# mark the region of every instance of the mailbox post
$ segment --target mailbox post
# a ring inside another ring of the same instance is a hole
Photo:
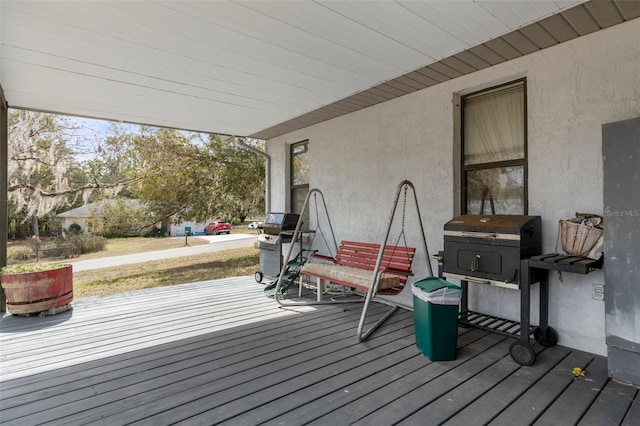
[[[185,229],[185,246],[189,245],[188,244],[188,237],[191,233],[191,227],[186,226]]]

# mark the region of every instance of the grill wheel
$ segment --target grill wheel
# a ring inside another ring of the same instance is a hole
[[[521,341],[515,341],[510,345],[509,352],[513,360],[517,363],[524,366],[530,366],[534,364],[536,358],[536,354],[533,348],[529,343]]]
[[[558,342],[558,335],[552,327],[546,327],[546,331],[543,332],[540,328],[535,328],[533,336],[536,342],[537,342],[543,346],[548,347],[555,346]]]

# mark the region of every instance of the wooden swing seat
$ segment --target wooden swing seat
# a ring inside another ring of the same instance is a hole
[[[351,241],[345,240],[340,243],[335,258],[315,253],[311,258],[301,269],[300,274],[315,277],[318,282],[317,297],[320,302],[326,283],[328,282],[354,288],[368,293],[375,280],[374,272],[380,249],[380,244]],[[397,294],[403,289],[409,277],[413,275],[411,268],[416,248],[386,245],[379,268],[380,279],[377,294]],[[318,259],[325,262],[321,263],[313,262]]]
[[[388,318],[399,308],[397,299],[380,297],[375,301],[391,307],[365,330],[370,303],[377,295],[400,293],[413,273],[411,269],[416,249],[406,246],[405,217],[408,190],[412,189],[416,210],[416,216],[418,223],[429,276],[433,275],[431,266],[415,188],[409,180],[403,180],[397,187],[391,212],[382,244],[377,244],[343,240],[338,247],[322,192],[315,187],[307,194],[293,238],[296,242],[300,233],[302,218],[308,207],[311,199],[315,200],[316,210],[316,220],[318,220],[318,196],[331,232],[333,247],[326,247],[331,253],[333,248],[336,254],[333,258],[316,254],[300,270],[300,292],[303,284],[302,277],[308,276],[317,278],[317,301],[286,301],[282,298],[276,297],[276,302],[283,307],[327,304],[364,302],[357,331],[357,337],[360,342],[365,340]],[[330,301],[321,300],[327,282],[353,288],[366,293],[364,299],[345,298],[341,300],[332,297]],[[402,205],[402,228],[395,245],[388,245],[389,237],[399,203],[401,194],[404,194]],[[275,287],[276,295],[282,285],[283,277],[281,272]],[[397,245],[402,237],[404,241],[405,247]],[[288,263],[291,251],[284,262]],[[325,260],[318,265],[317,259]]]

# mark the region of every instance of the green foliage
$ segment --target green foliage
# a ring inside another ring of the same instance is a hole
[[[191,220],[203,222],[213,217],[231,216],[240,217],[253,210],[263,209],[264,201],[264,178],[265,168],[263,158],[231,141],[211,135],[206,139],[200,134],[179,132],[175,130],[146,128],[138,135],[132,136],[129,141],[129,148],[134,165],[131,169],[136,171],[136,183],[132,186],[134,195],[147,204],[156,217],[161,218],[173,217],[174,221]]]
[[[265,168],[264,159],[257,154],[233,142],[211,136],[206,147],[214,153],[217,160],[217,174],[226,196],[221,198],[222,202],[219,206],[218,215],[222,214],[237,218],[242,222],[250,214],[264,212],[265,174]]]
[[[41,264],[21,264],[5,266],[0,269],[0,274],[15,274],[35,272],[58,269],[68,266],[66,264],[58,263],[43,263]]]
[[[130,235],[152,225],[150,218],[165,225],[171,220],[177,222],[188,220],[203,222],[215,217],[229,216],[243,220],[251,213],[264,213],[265,166],[263,157],[239,145],[232,139],[222,139],[218,136],[160,128],[112,125],[109,135],[79,136],[86,133],[86,128],[78,133],[77,119],[50,114],[11,110],[9,120],[9,168],[10,228],[14,237],[35,235],[36,224],[24,226],[34,217],[41,218],[49,212],[53,214],[105,198],[123,197],[140,199],[144,203],[146,211],[134,219],[117,215],[111,220],[103,214],[104,223],[95,223],[101,234],[111,236]],[[261,151],[263,142],[256,140],[248,140],[252,147]]]
[[[70,225],[67,231],[69,234],[70,235],[79,235],[83,233],[82,228],[79,224],[75,223],[74,223]]]
[[[178,131],[166,129],[151,129],[145,128],[141,133],[132,137],[130,143],[130,153],[135,165],[137,181],[132,187],[133,192],[137,198],[144,202],[158,218],[167,218],[177,214],[180,218],[189,216],[190,207],[195,203],[202,202],[203,189],[207,184],[207,180],[210,173],[207,169],[207,159],[200,154],[194,135],[186,135]]]
[[[133,236],[138,236],[148,223],[155,223],[155,220],[149,217],[147,209],[136,200],[119,198],[114,200],[103,200],[99,205],[99,207],[91,211],[91,216],[88,221],[92,228],[92,233],[109,238]]]
[[[17,240],[31,237],[31,236],[35,235],[35,223],[33,217],[26,217],[24,213],[16,212],[14,203],[9,202],[8,225],[8,238],[12,240]],[[60,219],[55,216],[51,213],[38,218],[39,237],[53,236],[60,234],[62,228]]]
[[[97,279],[99,280],[94,280],[83,283],[83,287],[97,287],[104,286],[112,283],[111,282],[111,281],[104,279]]]
[[[228,216],[224,218],[224,220],[233,226],[237,226],[242,224],[242,220],[241,219]]]
[[[154,238],[163,237],[165,236],[167,232],[167,228],[165,227],[159,227],[161,228],[155,227],[151,227],[144,235],[144,237],[150,237]]]

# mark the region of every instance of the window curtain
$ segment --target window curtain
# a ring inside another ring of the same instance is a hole
[[[524,83],[519,83],[465,98],[464,107],[464,159],[465,165],[469,165],[524,158]]]

